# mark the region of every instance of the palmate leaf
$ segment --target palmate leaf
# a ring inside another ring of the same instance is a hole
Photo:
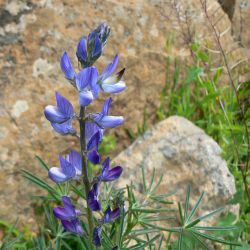
[[[194,216],[202,201],[204,196],[204,192],[202,192],[196,203],[189,213],[188,210],[191,191],[191,187],[189,186],[188,186],[185,203],[184,206],[184,217],[182,214],[182,208],[180,202],[179,205],[179,210],[181,221],[182,226],[180,228],[178,243],[178,249],[180,250],[182,249],[182,245],[185,237],[186,232],[189,236],[191,231],[191,235],[201,246],[206,245],[201,239],[201,238],[224,244],[235,246],[237,246],[241,245],[241,244],[228,241],[225,240],[214,236],[213,235],[204,233],[205,231],[214,232],[214,231],[227,232],[238,229],[234,226],[226,226],[214,227],[196,226],[198,223],[208,218],[209,218],[223,210],[223,208],[220,208],[213,211],[207,214],[200,216],[197,218],[193,220],[192,219]]]
[[[220,232],[224,234],[233,230],[237,230],[239,228],[235,226],[201,226],[196,225],[200,222],[215,215],[223,210],[223,208],[220,208],[213,211],[204,215],[199,216],[198,218],[194,218],[196,212],[200,206],[204,197],[204,193],[201,194],[193,208],[189,211],[189,204],[191,192],[191,188],[192,187],[188,186],[187,193],[184,205],[184,208],[182,208],[181,203],[178,203],[181,227],[169,228],[155,225],[149,221],[147,221],[147,216],[145,221],[142,221],[143,225],[147,226],[148,233],[150,232],[149,228],[161,231],[161,232],[166,231],[172,233],[178,234],[178,239],[176,247],[179,250],[183,250],[190,245],[196,244],[200,245],[204,249],[210,249],[204,241],[209,240],[213,242],[234,246],[241,246],[241,243],[233,242],[211,235],[212,232]],[[210,232],[210,234],[204,233],[206,232]],[[143,212],[144,208],[141,209]]]

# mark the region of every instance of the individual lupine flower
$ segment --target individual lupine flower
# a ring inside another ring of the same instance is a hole
[[[62,196],[61,201],[63,202],[64,206],[62,207],[57,207],[53,209],[54,216],[61,220],[68,220],[68,221],[76,219],[80,214],[81,216],[81,211],[75,209],[75,207],[72,203],[69,197],[65,196]]]
[[[87,67],[92,65],[100,56],[109,36],[110,32],[110,27],[105,24],[101,24],[94,30],[88,35],[88,38],[84,37],[81,38],[78,44],[77,49],[76,56],[77,54],[78,59],[83,67]]]
[[[126,86],[125,82],[121,80],[122,77],[125,71],[125,68],[121,70],[121,71],[114,75],[112,75],[116,69],[119,59],[119,57],[120,56],[116,55],[111,63],[105,68],[103,72],[100,76],[98,80],[99,85],[100,84],[103,91],[109,93],[118,93],[122,91],[126,88]]]
[[[108,207],[105,212],[102,221],[103,225],[105,223],[111,223],[120,216],[120,208],[117,208],[112,211],[111,211],[110,207]],[[101,244],[101,237],[102,227],[100,226],[96,227],[95,226],[93,233],[93,244],[96,246],[100,246]]]
[[[101,235],[102,229],[100,225],[99,227],[95,227],[93,233],[93,244],[96,246],[100,246],[101,244]]]
[[[68,80],[73,81],[75,77],[76,74],[73,67],[70,59],[67,53],[68,52],[64,52],[61,58],[60,64],[61,66],[61,68],[65,76]]]
[[[110,169],[110,158],[108,157],[104,162],[102,166],[102,170],[101,174],[97,177],[99,181],[107,182],[116,180],[117,179],[121,176],[123,170],[122,167],[118,166],[114,167],[115,168]]]
[[[57,92],[55,92],[55,94],[57,106],[54,106],[50,105],[46,106],[44,112],[45,116],[51,123],[51,124],[55,131],[63,135],[72,134],[76,134],[76,130],[72,127],[72,119],[73,119],[75,115],[72,104],[64,97],[62,96]]]
[[[57,92],[55,92],[55,94],[57,106],[55,106],[49,105],[45,107],[44,113],[46,118],[52,123],[63,123],[72,119],[74,116],[75,115],[72,104],[64,97]]]
[[[52,126],[54,130],[58,133],[62,135],[70,135],[68,134],[74,135],[76,134],[76,130],[72,127],[72,121],[70,120],[68,121],[67,121],[61,124],[57,123],[51,123]]]
[[[120,216],[120,210],[119,206],[118,208],[116,208],[112,211],[109,206],[108,207],[105,212],[104,215],[103,219],[103,223],[111,223]]]
[[[99,194],[99,183],[95,183],[90,191],[88,195],[87,201],[88,205],[92,211],[99,211],[101,210],[101,206],[100,202],[98,198]]]
[[[64,205],[64,207],[57,207],[53,209],[54,216],[61,220],[61,222],[63,226],[66,231],[74,233],[79,235],[83,235],[84,233],[83,229],[78,218],[77,218],[80,214],[81,216],[81,211],[75,209],[75,207],[72,203],[69,197],[65,196],[64,195],[61,199]]]
[[[60,155],[59,154],[60,168],[56,167],[52,167],[49,171],[49,176],[54,182],[59,183],[64,182],[68,180],[73,178],[75,179],[79,178],[80,175],[81,177],[82,169],[81,157],[79,153],[73,150],[71,150],[71,152],[66,157],[66,159],[65,159]]]
[[[100,143],[101,143],[103,135],[103,131],[95,124],[93,123],[87,122],[85,126],[85,132],[87,148],[87,156],[90,161],[94,164],[96,164],[100,163],[100,156],[98,152],[98,148]]]
[[[74,219],[76,220],[69,221],[65,220],[61,220],[61,222],[65,230],[66,231],[77,234],[81,236],[84,235],[84,231],[79,220],[80,219]]]
[[[91,119],[101,128],[103,129],[108,128],[113,128],[123,124],[124,120],[122,116],[109,116],[108,114],[110,106],[112,102],[112,98],[111,97],[105,101],[101,112],[99,113],[95,113],[91,115]]]
[[[100,86],[97,83],[98,76],[98,72],[96,68],[94,67],[89,67],[80,71],[76,76],[75,83],[76,81],[76,86],[79,92],[79,102],[81,106],[87,106],[97,97],[100,90]]]

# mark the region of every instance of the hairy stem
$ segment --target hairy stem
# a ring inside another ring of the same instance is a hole
[[[88,160],[86,155],[87,147],[86,149],[85,122],[84,118],[85,114],[85,107],[81,107],[80,110],[80,117],[79,121],[80,125],[80,143],[81,149],[82,163],[83,179],[83,183],[85,191],[86,198],[87,200],[88,194],[89,192],[91,187],[89,178],[88,173]],[[87,204],[87,216],[89,228],[89,238],[91,249],[93,249],[92,239],[94,226],[93,221],[93,214],[91,209],[90,209]]]

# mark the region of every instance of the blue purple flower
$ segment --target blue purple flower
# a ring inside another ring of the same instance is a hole
[[[61,65],[61,69],[63,72],[65,76],[68,80],[73,81],[75,77],[75,72],[70,59],[67,53],[68,52],[64,52],[61,58],[60,65]]]
[[[105,212],[104,215],[103,219],[103,223],[111,223],[120,216],[120,212],[121,212],[119,207],[114,209],[115,210],[111,210],[109,206],[108,207]]]
[[[109,109],[112,102],[112,98],[111,97],[105,101],[101,112],[92,114],[91,118],[92,118],[95,123],[101,128],[103,129],[108,128],[113,128],[118,126],[124,123],[124,118],[121,116],[112,116],[108,115]]]
[[[115,210],[111,210],[110,207],[108,207],[105,212],[102,221],[103,225],[105,223],[111,223],[115,221],[120,215],[120,209],[119,207],[114,209]],[[101,225],[99,226],[94,228],[93,237],[93,244],[96,246],[100,246],[101,244],[101,237],[102,229]]]
[[[102,140],[103,134],[103,130],[99,128],[96,124],[89,122],[87,122],[85,126],[85,132],[87,148],[87,155],[89,160],[94,164],[98,164],[100,161],[100,156],[98,152],[98,147]]]
[[[55,106],[49,105],[45,107],[44,113],[46,118],[52,123],[63,123],[73,118],[74,116],[74,112],[72,104],[64,97],[57,92],[55,92],[55,94],[57,106]]]
[[[83,67],[87,67],[92,65],[101,55],[104,47],[106,44],[108,37],[110,33],[110,28],[104,23],[100,25],[88,35],[88,38],[84,37],[81,38],[78,44],[76,54],[78,59]]]
[[[53,209],[53,212],[56,218],[60,219],[63,226],[66,231],[67,231],[81,235],[85,234],[78,218],[81,214],[81,212],[80,211],[75,209],[75,207],[72,203],[69,197],[65,196],[64,195],[61,199],[64,205],[63,207],[57,207]]]
[[[75,80],[77,89],[78,89],[79,93],[79,102],[81,106],[87,106],[97,97],[100,90],[100,86],[97,84],[98,76],[98,72],[96,68],[94,67],[89,67],[80,71],[76,76]]]
[[[88,207],[93,211],[100,211],[101,209],[101,204],[99,200],[99,183],[95,183],[89,193],[87,199]]]
[[[65,230],[65,231],[80,235],[80,236],[84,235],[84,231],[82,227],[79,219],[75,219],[71,221],[63,220],[61,220],[61,222]]]
[[[101,244],[101,235],[102,229],[100,225],[99,227],[95,227],[93,233],[93,244],[96,246],[100,246]]]
[[[50,168],[49,172],[49,176],[54,182],[59,183],[64,182],[68,180],[73,178],[76,179],[80,177],[82,173],[82,166],[81,157],[79,153],[74,150],[70,150],[72,151],[64,158],[60,155],[59,154],[60,167],[54,167]]]
[[[60,123],[51,123],[52,126],[54,130],[58,133],[62,135],[70,135],[68,134],[74,135],[76,134],[76,130],[72,127],[72,121],[70,120],[68,121],[67,121],[63,123],[59,124]]]
[[[114,167],[115,168],[110,169],[110,158],[108,157],[104,162],[102,166],[102,171],[100,175],[98,176],[98,180],[100,181],[107,182],[117,180],[121,175],[123,171],[122,167],[118,166]]]
[[[46,106],[44,112],[45,116],[51,123],[51,124],[55,131],[63,135],[71,134],[75,134],[76,130],[72,127],[72,119],[74,118],[75,114],[72,104],[64,97],[57,92],[55,92],[56,101],[57,105],[55,106],[50,105]]]
[[[100,76],[98,80],[98,82],[101,86],[103,91],[109,93],[118,93],[122,91],[126,88],[126,86],[125,82],[121,80],[123,75],[125,71],[125,69],[122,69],[121,71],[114,75],[112,75],[116,69],[119,60],[119,56],[117,55],[116,55],[111,63],[105,68],[103,72]]]

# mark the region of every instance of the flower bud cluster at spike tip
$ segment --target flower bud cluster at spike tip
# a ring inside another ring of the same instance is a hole
[[[77,47],[77,51],[76,53],[77,57],[83,68],[91,66],[97,59],[101,56],[103,49],[107,42],[107,40],[110,34],[110,30],[109,26],[104,23],[100,25],[87,36],[89,37],[82,37],[79,42]]]
[[[97,246],[101,246],[101,234],[104,229],[103,224],[112,223],[120,216],[120,208],[116,206],[111,208],[109,201],[105,200],[106,208],[102,211],[102,183],[116,181],[121,175],[124,169],[120,166],[110,167],[110,157],[102,161],[99,151],[99,147],[106,129],[113,128],[123,124],[124,120],[122,116],[114,116],[109,114],[110,106],[112,102],[112,97],[106,99],[100,112],[86,113],[85,107],[89,106],[102,92],[113,94],[123,91],[126,87],[126,85],[122,78],[126,69],[117,69],[119,61],[119,55],[115,55],[112,61],[99,73],[97,68],[92,64],[100,57],[107,42],[110,32],[109,26],[104,23],[100,25],[86,36],[82,37],[77,45],[76,54],[82,69],[76,70],[67,52],[63,52],[60,62],[61,69],[66,79],[68,80],[78,93],[77,99],[80,106],[80,113],[75,112],[72,104],[63,96],[57,92],[55,93],[56,101],[56,106],[49,105],[45,107],[44,114],[54,130],[61,135],[72,135],[78,137],[81,145],[81,153],[72,149],[66,157],[59,155],[60,167],[51,167],[48,172],[48,175],[51,180],[58,184],[70,181],[74,181],[78,184],[84,179],[83,183],[84,187],[87,206],[87,220],[89,224],[89,229],[88,234],[85,234],[79,217],[84,214],[77,210],[68,196],[62,196],[63,207],[55,207],[53,211],[55,217],[59,219],[65,231],[77,234],[81,236],[88,237],[91,244]],[[90,162],[95,165],[101,165],[101,169],[95,176],[91,176],[88,172],[86,166]],[[80,125],[80,138],[76,129],[72,125],[74,120],[78,121]],[[101,220],[93,219],[96,212],[104,214]],[[91,222],[97,223],[91,226]]]

